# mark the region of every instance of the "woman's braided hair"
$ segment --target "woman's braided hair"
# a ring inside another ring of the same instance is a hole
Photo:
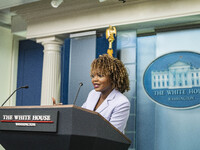
[[[108,55],[109,54],[102,54],[104,55],[100,55],[99,58],[95,59],[92,63],[91,66],[91,70],[90,74],[92,74],[93,71],[98,70],[101,75],[109,76],[113,87],[117,90],[118,90],[122,93],[129,90],[129,80],[127,71],[123,63],[118,59]]]

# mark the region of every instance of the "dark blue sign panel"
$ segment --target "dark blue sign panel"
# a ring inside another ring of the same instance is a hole
[[[185,52],[175,52],[164,55],[154,60],[147,68],[144,74],[143,79],[144,88],[146,92],[153,101],[162,105],[173,108],[189,108],[200,105],[200,54],[192,52]]]

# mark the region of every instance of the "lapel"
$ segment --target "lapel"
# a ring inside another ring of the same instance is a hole
[[[98,101],[101,94],[100,92],[96,92],[96,94],[92,95],[92,98],[89,104],[88,109],[93,111]]]
[[[97,109],[96,112],[101,113],[103,110],[109,106],[109,101],[113,100],[117,92],[115,89],[114,89],[107,97],[103,102]],[[95,105],[94,108],[96,105],[95,103]],[[99,96],[100,96],[100,95],[99,94]],[[96,103],[97,103],[97,102],[96,101]]]

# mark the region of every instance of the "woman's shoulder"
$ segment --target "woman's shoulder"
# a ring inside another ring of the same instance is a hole
[[[117,101],[120,101],[122,103],[130,103],[130,102],[126,96],[117,90],[116,89],[116,94],[115,98],[119,100]]]

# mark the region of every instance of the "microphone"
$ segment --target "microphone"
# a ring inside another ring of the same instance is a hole
[[[75,105],[77,99],[81,86],[83,86],[83,83],[81,81],[79,84],[79,88],[76,95],[73,105]]]
[[[24,88],[26,89],[30,87],[26,85],[27,86],[22,86],[16,89],[4,102],[1,106],[1,107],[4,106],[4,105],[10,98],[17,90]]]

